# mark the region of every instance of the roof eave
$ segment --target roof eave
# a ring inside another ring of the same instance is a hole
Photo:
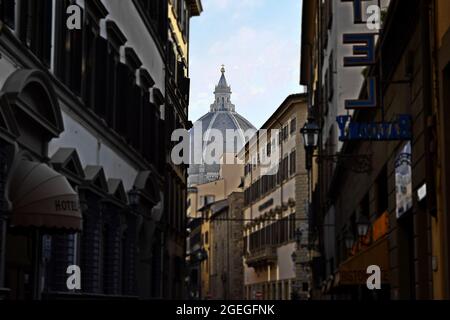
[[[196,16],[200,16],[203,11],[203,8],[201,0],[189,0],[191,15],[191,17]]]
[[[301,54],[300,63],[301,67],[300,78],[300,85],[308,85],[311,79],[310,68],[311,62],[312,64],[311,48],[314,35],[315,19],[316,1],[312,0],[303,0],[302,19],[302,24],[301,47]]]

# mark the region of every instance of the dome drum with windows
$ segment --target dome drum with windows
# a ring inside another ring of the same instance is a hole
[[[194,126],[190,133],[191,143],[190,149],[191,159],[196,155],[204,153],[209,143],[214,142],[214,138],[211,136],[213,132],[218,130],[222,133],[223,141],[223,152],[237,154],[244,145],[248,138],[245,134],[249,130],[255,130],[254,126],[247,120],[235,111],[235,106],[231,101],[231,88],[228,84],[225,75],[225,69],[222,65],[221,72],[221,76],[214,92],[215,98],[214,102],[210,107],[210,111],[195,122]],[[190,186],[207,183],[219,179],[220,164],[205,164],[201,158],[202,163],[192,161],[188,171],[189,176],[188,183]],[[204,142],[200,145],[194,144],[194,137],[200,133],[196,131],[201,129],[201,136]],[[234,130],[235,134],[234,142],[226,141],[227,134],[227,130]],[[215,155],[215,158],[220,158],[221,155]]]

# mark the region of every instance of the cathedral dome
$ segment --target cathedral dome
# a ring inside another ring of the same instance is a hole
[[[223,146],[221,150],[217,150],[218,153],[232,153],[237,154],[244,145],[247,140],[254,134],[256,129],[251,123],[235,111],[235,107],[231,102],[231,87],[229,86],[225,77],[225,70],[222,66],[220,80],[214,91],[215,99],[214,103],[210,107],[210,111],[195,122],[193,127],[190,132],[190,137],[191,145],[190,149],[191,159],[191,164],[188,171],[189,176],[188,183],[190,186],[205,183],[219,179],[220,164],[216,163],[205,163],[204,158],[199,156],[206,154],[209,144],[215,141],[216,137],[219,133],[223,139]],[[220,159],[221,154],[215,154],[214,150],[213,155],[215,159]],[[202,136],[204,143],[201,142]]]

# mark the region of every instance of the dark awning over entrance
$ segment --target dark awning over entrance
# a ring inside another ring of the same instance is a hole
[[[47,164],[23,160],[18,165],[13,174],[10,186],[10,199],[12,203],[12,212],[11,223],[13,226],[54,228],[59,229],[70,229],[76,231],[82,230],[82,215],[80,210],[78,194],[73,189],[65,177],[52,169]]]

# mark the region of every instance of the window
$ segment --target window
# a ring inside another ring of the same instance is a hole
[[[82,58],[83,50],[82,36],[83,30],[70,30],[62,27],[55,30],[55,74],[77,95],[81,96],[82,72]],[[66,22],[66,9],[73,1],[63,0],[61,1],[56,1],[56,6],[57,18],[56,25],[65,26]],[[38,1],[36,2],[51,3],[48,1]],[[51,37],[51,31],[47,34]]]
[[[272,244],[275,245],[279,243],[279,227],[278,223],[274,223],[271,225],[272,233]]]
[[[121,90],[117,90],[119,83],[119,68],[120,58],[118,52],[110,51],[107,57],[107,78],[106,87],[107,97],[106,102],[107,106],[106,111],[106,119],[109,126],[113,128],[115,127],[116,117],[116,109],[118,108],[120,97],[119,99],[119,95]]]
[[[289,157],[287,156],[283,159],[281,167],[282,172],[281,179],[283,181],[287,179],[288,177],[288,169]]]
[[[297,129],[296,128],[296,118],[294,118],[291,120],[290,127],[290,133],[291,135],[295,135]]]
[[[159,153],[154,151],[159,149],[159,136],[161,135],[160,131],[159,120],[159,114],[156,106],[149,101],[150,97],[149,91],[142,94],[143,112],[143,118],[148,121],[148,125],[143,125],[143,132],[142,143],[143,147],[144,155],[155,167],[158,167],[158,160],[157,155]]]
[[[7,26],[14,30],[15,26],[15,0],[0,0],[0,20],[4,22]]]
[[[291,152],[289,162],[289,173],[290,175],[294,175],[296,172],[296,152],[295,150]]]
[[[329,58],[328,64],[327,79],[326,78],[327,86],[327,100],[330,101],[333,99],[334,91],[334,57],[333,52],[331,52]]]
[[[271,228],[267,226],[264,229],[265,231],[266,245],[270,245],[272,243]]]
[[[203,205],[207,205],[213,203],[215,200],[215,196],[213,195],[208,195],[203,197],[204,201]]]
[[[294,213],[289,216],[289,237],[288,235],[289,240],[294,240],[295,238],[295,213]]]
[[[307,282],[303,282],[305,283],[302,283],[302,288],[303,292],[308,292],[309,290],[309,284]]]
[[[280,236],[280,240],[279,238],[280,243],[285,243],[288,239],[288,234],[289,236],[288,229],[288,218],[286,217],[276,222],[279,224]]]
[[[146,20],[149,25],[155,32],[159,36],[161,43],[165,43],[167,36],[167,31],[166,27],[167,21],[167,0],[135,0],[137,7],[143,11],[145,15]]]
[[[20,38],[33,53],[48,67],[50,67],[51,48],[52,26],[52,1],[43,1],[21,1],[20,10],[20,29],[19,34]],[[4,5],[2,4],[7,11],[9,15],[13,13],[14,9],[12,7],[11,1],[6,1]],[[11,24],[11,17],[13,16],[8,16]]]
[[[108,81],[108,44],[107,40],[99,36],[96,40],[96,48],[95,55],[96,53],[95,61],[96,59],[95,68],[95,92],[93,100],[93,106],[96,113],[103,119],[107,119],[107,103]]]
[[[385,165],[377,179],[376,185],[377,189],[377,212],[379,216],[388,210],[388,183],[387,168]]]
[[[141,121],[143,120],[142,113],[142,96],[145,95],[145,99],[147,99],[148,95],[143,93],[140,87],[136,84],[135,79],[129,90],[130,95],[128,99],[129,103],[129,113],[127,119],[127,139],[136,150],[141,151],[141,129],[142,125]]]
[[[120,63],[118,64],[117,83],[118,83],[117,87],[122,89],[117,91],[118,93],[116,109],[115,125],[114,126],[115,130],[121,135],[125,137],[126,135],[127,126],[128,104],[127,96],[131,95],[131,88],[134,78],[131,72],[126,64]]]

